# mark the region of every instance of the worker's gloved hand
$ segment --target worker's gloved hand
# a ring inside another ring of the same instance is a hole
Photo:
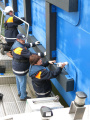
[[[41,56],[42,59],[46,54],[46,52],[42,53],[43,52],[39,53],[38,52],[38,56]]]
[[[68,62],[63,62],[65,63],[57,63],[57,67],[65,68],[63,67],[68,64]]]
[[[25,17],[21,17],[21,20],[22,18],[25,22]]]
[[[36,45],[40,44],[40,42],[38,41],[36,41],[35,44]]]
[[[47,61],[51,64],[53,64],[57,61],[55,60],[51,60],[53,61]]]
[[[37,45],[41,43],[39,41],[35,41],[37,42],[31,43],[30,44],[31,47],[35,47]]]
[[[44,56],[46,56],[46,52],[44,52]]]

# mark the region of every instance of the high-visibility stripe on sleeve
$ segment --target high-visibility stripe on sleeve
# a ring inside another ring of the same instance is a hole
[[[8,23],[13,23],[13,17],[9,17],[7,21],[5,22]]]
[[[19,55],[21,55],[21,53],[23,49],[19,47],[13,50],[14,52],[15,53]]]
[[[41,70],[35,77],[39,79],[41,79],[41,72],[42,74]]]

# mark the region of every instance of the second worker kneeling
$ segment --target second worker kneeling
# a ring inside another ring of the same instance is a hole
[[[46,67],[50,64],[52,64],[56,61],[55,60],[53,61],[49,61],[42,63],[42,60],[40,56],[36,55],[35,56],[34,54],[30,56],[29,59],[31,65],[29,69],[29,75],[32,79],[32,84],[34,89],[37,96],[37,97],[41,98],[42,97],[48,97],[50,94],[52,89],[51,84],[51,83],[50,79],[55,78],[61,73],[62,69],[66,64],[64,63],[62,63],[62,67],[58,67],[57,69],[53,71],[49,71]]]

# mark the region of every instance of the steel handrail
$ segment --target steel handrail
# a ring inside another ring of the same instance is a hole
[[[27,28],[26,37],[27,38],[28,38],[28,34],[29,28],[29,23],[18,17],[14,15],[14,16],[20,20],[28,26]],[[27,41],[26,40],[26,42],[27,42]]]

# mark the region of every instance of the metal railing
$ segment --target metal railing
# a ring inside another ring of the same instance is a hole
[[[29,23],[18,17],[14,15],[14,16],[20,20],[28,26],[26,32],[26,38],[28,38],[29,27]],[[26,40],[26,42],[27,42],[27,41]]]

